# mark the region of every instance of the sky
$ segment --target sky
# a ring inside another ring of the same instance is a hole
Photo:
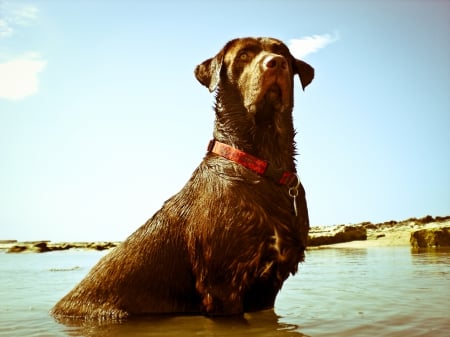
[[[262,0],[190,1],[99,1],[0,1],[0,239],[70,241],[123,240],[155,213],[166,200],[182,188],[204,156],[208,142],[212,136],[214,95],[198,83],[193,74],[195,66],[218,52],[229,39],[246,36],[269,36],[279,38],[289,45],[293,54],[312,65],[316,72],[315,80],[303,91],[296,79],[294,118],[298,148],[297,170],[306,190],[311,226],[370,222],[374,223],[428,215],[441,216],[450,214],[450,47],[449,42],[450,2],[433,0],[327,1]]]

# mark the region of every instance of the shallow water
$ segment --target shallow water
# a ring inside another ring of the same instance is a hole
[[[85,251],[69,251],[40,254],[0,254],[0,336],[139,336],[312,336],[419,336],[448,337],[450,329],[450,250],[433,250],[414,252],[408,247],[383,247],[362,249],[323,249],[307,251],[307,261],[300,266],[300,272],[287,280],[277,298],[275,309],[246,315],[242,318],[209,319],[201,316],[187,316],[175,317],[165,316],[134,319],[118,324],[105,325],[81,323],[66,325],[58,323],[48,314],[49,309],[80,280],[105,252]]]

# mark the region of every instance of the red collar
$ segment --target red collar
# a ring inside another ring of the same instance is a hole
[[[217,141],[214,139],[209,142],[208,148],[208,152],[211,152],[221,156],[229,160],[236,162],[261,176],[269,177],[278,183],[284,185],[290,185],[298,179],[297,174],[293,172],[284,171],[281,169],[272,168],[267,161],[258,158],[252,155],[232,147],[226,144]]]

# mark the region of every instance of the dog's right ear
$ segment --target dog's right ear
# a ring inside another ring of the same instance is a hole
[[[200,64],[196,67],[194,72],[197,79],[200,83],[208,88],[210,92],[213,92],[217,87],[220,80],[220,72],[222,67],[223,59],[223,51],[222,51],[214,57],[207,60]]]

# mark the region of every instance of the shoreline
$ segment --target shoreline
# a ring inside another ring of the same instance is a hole
[[[7,253],[43,253],[55,251],[59,251],[76,249],[81,250],[98,250],[96,251],[108,250],[117,247],[122,242],[101,241],[79,242],[51,242],[50,240],[26,241],[21,242],[14,240],[0,240],[0,252],[4,251]]]
[[[312,227],[310,231],[310,243],[307,249],[332,248],[361,248],[378,247],[401,246],[408,246],[414,248],[450,247],[450,216],[433,218],[430,215],[420,219],[412,218],[398,222],[392,221],[382,223],[374,224],[367,222],[351,225],[340,225],[328,227]],[[328,238],[331,242],[334,238],[341,239],[325,244],[321,244],[321,238]],[[361,237],[352,241],[351,236],[359,235]],[[345,232],[349,233],[350,239],[346,241]],[[338,233],[344,233],[340,238],[336,238]]]
[[[392,221],[375,224],[369,222],[347,225],[323,226],[315,226],[310,229],[307,249],[311,250],[325,248],[361,248],[395,246],[409,246],[413,248],[450,247],[450,216],[442,217],[435,217],[427,216],[422,218],[412,218],[398,222]],[[99,251],[113,249],[122,243],[118,241],[54,242],[47,240],[34,241],[0,240],[0,252],[13,253],[41,253],[74,249],[91,250]]]

